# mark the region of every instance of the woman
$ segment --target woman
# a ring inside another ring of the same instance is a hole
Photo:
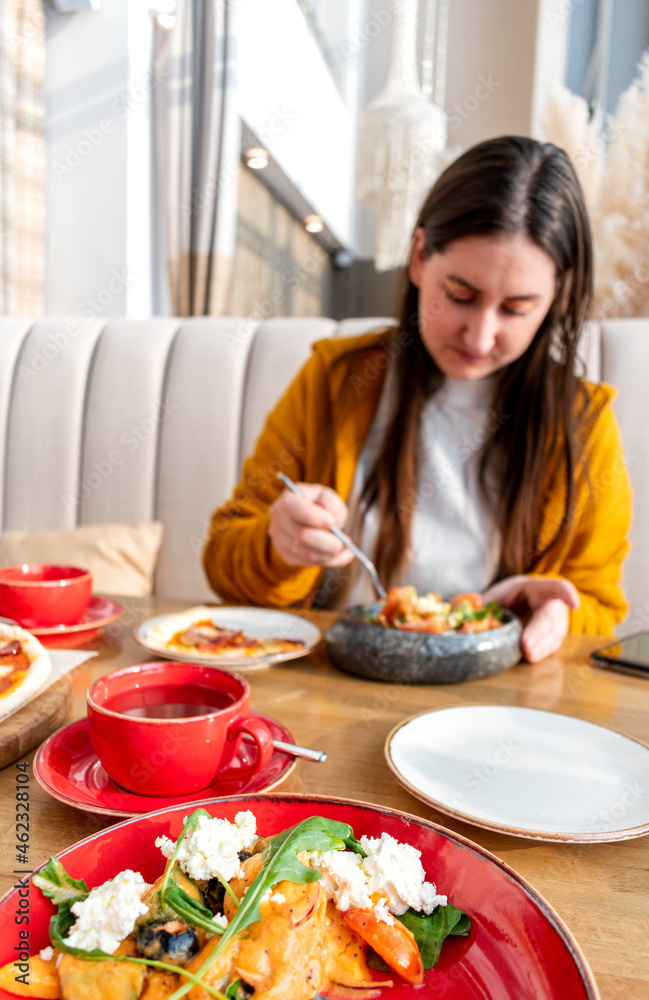
[[[608,387],[583,383],[578,376],[577,346],[591,300],[593,248],[580,186],[566,154],[556,147],[520,137],[502,137],[473,147],[448,167],[430,191],[416,223],[400,328],[344,340],[321,341],[269,418],[232,500],[214,514],[204,562],[211,584],[226,600],[283,606],[310,602],[339,587],[324,570],[340,572],[354,557],[327,528],[332,524],[346,526],[372,555],[385,585],[407,582],[449,595],[460,589],[487,590],[484,596],[528,613],[522,651],[533,662],[557,650],[568,631],[610,634],[627,609],[620,581],[630,519],[631,493]],[[280,469],[303,486],[304,499],[283,490],[275,475]],[[361,595],[359,575],[343,598],[350,604]]]

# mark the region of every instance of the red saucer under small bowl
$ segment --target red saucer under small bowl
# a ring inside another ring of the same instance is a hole
[[[33,761],[34,776],[43,789],[54,798],[70,806],[92,813],[123,817],[135,817],[155,810],[193,802],[205,798],[262,792],[268,791],[278,786],[296,766],[296,759],[275,749],[268,765],[260,771],[246,779],[231,778],[217,781],[206,789],[183,796],[143,796],[125,790],[110,778],[95,754],[90,738],[88,720],[84,718],[61,729],[48,738],[40,747]],[[293,735],[278,722],[263,714],[251,711],[251,716],[262,720],[269,726],[273,739],[290,743],[294,742]],[[242,744],[233,764],[243,766],[249,764],[257,750],[253,744]]]
[[[123,607],[112,599],[93,595],[80,621],[72,625],[61,625],[49,627],[28,627],[28,631],[38,638],[41,644],[49,648],[72,648],[89,644],[98,638],[102,628],[118,619],[123,613]]]

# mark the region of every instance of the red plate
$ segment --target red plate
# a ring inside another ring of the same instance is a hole
[[[220,781],[207,789],[182,796],[143,796],[123,789],[107,774],[92,747],[87,719],[82,719],[56,732],[41,745],[33,761],[34,776],[47,793],[60,801],[79,809],[105,815],[135,817],[151,811],[194,802],[197,798],[260,792],[276,787],[295,768],[296,760],[281,751],[274,751],[269,764],[257,773],[245,779],[233,777]],[[251,715],[264,721],[270,728],[273,739],[290,743],[294,742],[292,734],[272,718],[252,711]],[[257,750],[254,746],[242,744],[232,766],[243,766],[251,762]]]
[[[72,625],[62,625],[44,628],[35,627],[28,630],[45,646],[49,648],[72,648],[93,642],[99,635],[101,629],[119,618],[123,612],[122,606],[115,601],[108,598],[93,596],[80,621]]]
[[[350,823],[357,837],[363,834],[378,836],[384,831],[419,848],[428,876],[453,904],[466,910],[473,920],[469,939],[451,938],[445,943],[438,966],[426,974],[424,986],[415,988],[404,984],[380,991],[382,1000],[594,1000],[600,996],[588,964],[564,923],[541,896],[508,866],[475,844],[449,831],[414,816],[353,801],[324,797],[273,794],[258,796],[240,796],[198,803],[211,813],[232,820],[238,811],[249,808],[256,814],[259,834],[269,836],[314,814]],[[164,858],[154,846],[155,837],[165,834],[177,838],[189,808],[184,805],[132,819],[87,838],[59,855],[70,875],[94,887],[129,867],[140,871],[150,883],[162,872]],[[17,889],[0,900],[0,965],[13,960],[19,933],[14,921],[21,900]],[[48,944],[47,924],[54,907],[34,888],[29,895],[30,950],[34,952]],[[0,990],[0,998],[12,996]]]

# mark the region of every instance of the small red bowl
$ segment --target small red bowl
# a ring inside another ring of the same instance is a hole
[[[26,628],[77,624],[89,605],[92,591],[92,575],[90,571],[78,567],[35,564],[25,564],[0,568],[0,614],[13,619]]]

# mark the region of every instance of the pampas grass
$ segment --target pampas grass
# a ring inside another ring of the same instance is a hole
[[[639,65],[636,79],[620,99],[614,116],[604,121],[599,113],[591,117],[586,101],[562,88],[553,93],[547,107],[543,123],[545,138],[568,151],[577,171],[591,219],[595,251],[595,289],[593,318],[599,321],[613,317],[649,315],[649,52],[645,54]]]

